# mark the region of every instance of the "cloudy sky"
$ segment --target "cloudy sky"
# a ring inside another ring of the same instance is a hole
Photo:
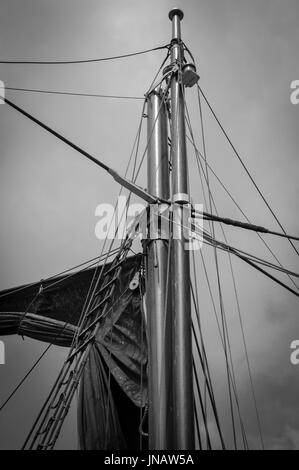
[[[298,234],[299,107],[290,103],[290,83],[298,78],[299,4],[297,0],[187,0],[180,5],[184,11],[183,38],[195,57],[202,87],[255,179],[288,232]],[[4,104],[0,105],[0,185],[1,224],[0,239],[0,290],[44,278],[97,255],[102,246],[95,236],[95,209],[100,202],[115,202],[119,189],[109,176]],[[0,60],[68,60],[118,55],[168,44],[171,32],[168,11],[175,5],[170,0],[84,0],[1,0],[0,31]],[[299,391],[299,367],[290,364],[290,342],[299,338],[298,303],[295,297],[239,261],[233,262],[266,448],[299,449],[299,416],[297,402]],[[6,96],[123,174],[136,134],[142,106],[142,100],[118,100],[35,94],[6,90]],[[0,79],[9,87],[134,96],[142,97],[165,56],[165,50],[124,60],[80,65],[0,65]],[[20,447],[61,366],[66,350],[54,347],[0,416],[0,449]],[[210,164],[252,221],[276,230],[277,226],[209,114],[204,107],[207,153]],[[251,448],[259,445],[231,278],[226,256],[220,255],[223,290],[242,411]],[[222,419],[229,444],[231,439],[227,409],[224,367],[215,320],[201,265],[198,260],[199,297],[205,336]],[[6,365],[0,365],[1,403],[45,347],[41,342],[12,337],[3,339],[6,347]],[[230,228],[225,231],[231,244],[272,260],[256,235]],[[267,237],[269,244],[286,267],[298,271],[298,259],[286,240]],[[219,213],[224,217],[242,217],[211,175],[211,183]],[[75,405],[65,425],[57,447],[73,449],[77,447]],[[194,156],[189,148],[190,183],[193,199],[201,204],[203,197]],[[196,138],[200,146],[199,119],[195,88],[186,92]],[[204,246],[203,252],[214,288],[215,274],[211,249]],[[145,187],[146,181],[144,170],[138,182]]]

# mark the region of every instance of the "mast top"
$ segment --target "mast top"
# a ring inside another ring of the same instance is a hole
[[[178,8],[174,8],[170,10],[169,15],[168,15],[170,20],[172,21],[172,20],[175,15],[179,16],[179,19],[182,20],[184,16],[184,14],[182,10]]]

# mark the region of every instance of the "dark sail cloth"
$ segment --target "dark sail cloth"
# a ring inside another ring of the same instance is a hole
[[[81,377],[78,410],[78,422],[80,447],[87,450],[102,449],[139,449],[140,408],[145,408],[147,401],[147,348],[139,287],[134,290],[128,289],[129,284],[140,267],[141,257],[137,255],[124,261],[114,292],[110,301],[110,308],[102,323]],[[0,292],[0,335],[18,334],[62,346],[70,347],[95,270],[95,268],[79,272],[28,286],[15,292],[16,288]],[[104,270],[109,271],[111,265],[107,264]]]

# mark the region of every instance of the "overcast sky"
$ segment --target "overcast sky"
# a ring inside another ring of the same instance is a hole
[[[0,60],[65,60],[112,56],[168,44],[171,32],[168,11],[174,6],[182,6],[185,16],[182,24],[183,38],[195,57],[201,85],[254,177],[288,232],[298,234],[299,107],[290,103],[290,83],[298,78],[299,6],[298,0],[189,0],[176,5],[172,1],[144,0],[1,0],[0,29]],[[102,202],[114,203],[120,188],[105,173],[4,104],[0,105],[0,189],[1,221],[0,244],[0,290],[44,278],[97,255],[102,245],[95,237],[95,208]],[[299,338],[298,303],[295,297],[239,261],[233,261],[248,347],[265,441],[267,448],[299,449],[299,417],[297,399],[299,392],[299,366],[290,365],[290,342]],[[142,100],[117,100],[21,93],[6,90],[6,96],[123,174],[136,134],[142,106]],[[165,55],[165,50],[123,60],[81,65],[0,65],[0,78],[7,87],[30,88],[104,94],[143,96]],[[54,347],[0,416],[0,449],[20,448],[61,366],[66,350]],[[252,221],[276,230],[277,226],[206,109],[204,107],[207,153],[210,164]],[[232,284],[226,257],[220,254],[224,296],[242,409],[251,448],[259,446]],[[230,443],[224,368],[215,321],[201,266],[198,261],[199,296],[204,330],[221,416]],[[17,337],[1,338],[6,344],[6,365],[0,365],[1,403],[45,347],[42,343]],[[225,231],[231,244],[273,261],[256,235],[231,227]],[[269,244],[286,267],[299,271],[298,259],[286,240],[268,237]],[[211,175],[211,183],[219,213],[224,217],[242,217]],[[75,413],[72,409],[58,444],[58,448],[76,448]],[[204,202],[193,153],[189,148],[190,190],[196,203]],[[200,146],[199,119],[195,88],[186,92],[195,134]],[[203,254],[206,259],[213,287],[215,283],[211,248],[203,247]],[[144,170],[138,182],[145,188],[146,179]]]

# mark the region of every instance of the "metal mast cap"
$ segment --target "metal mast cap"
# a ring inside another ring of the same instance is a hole
[[[184,16],[184,14],[182,10],[178,8],[174,8],[170,10],[169,15],[168,15],[170,20],[172,20],[175,15],[178,15],[180,20],[182,20]]]

